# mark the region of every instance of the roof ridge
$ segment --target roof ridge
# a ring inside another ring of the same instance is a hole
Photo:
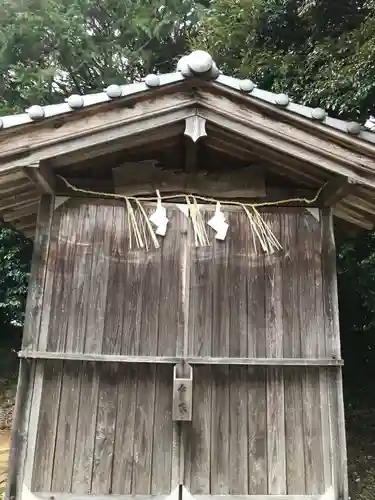
[[[285,110],[312,120],[320,122],[329,127],[358,137],[366,141],[375,143],[374,124],[369,120],[363,125],[357,122],[342,120],[330,117],[324,108],[313,108],[293,102],[284,92],[280,94],[260,89],[249,79],[240,79],[222,74],[210,54],[201,50],[195,50],[188,55],[182,56],[178,62],[176,72],[163,74],[149,74],[140,82],[121,85],[111,84],[101,92],[83,95],[75,94],[68,97],[63,103],[47,105],[33,105],[24,112],[0,117],[0,129],[6,129],[72,112],[80,109],[114,100],[122,97],[134,95],[149,90],[185,80],[190,77],[198,77],[214,81],[223,86],[237,91],[264,102],[267,102]]]

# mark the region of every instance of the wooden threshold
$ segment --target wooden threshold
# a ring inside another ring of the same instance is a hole
[[[104,494],[100,495],[94,494],[55,493],[41,493],[32,493],[32,495],[35,499],[46,500],[157,500],[165,500],[171,496],[164,494],[156,495],[133,495],[111,494]],[[289,495],[274,495],[270,494],[260,495],[213,495],[195,494],[191,496],[196,500],[319,500],[322,496],[318,494],[310,495],[297,495],[293,494]]]
[[[342,359],[316,358],[249,358],[243,357],[239,358],[225,357],[200,357],[196,356],[178,357],[154,356],[144,356],[122,355],[54,352],[30,351],[25,350],[19,352],[19,358],[32,359],[79,361],[130,363],[174,364],[184,361],[190,364],[217,365],[242,365],[265,366],[341,366],[345,363]]]

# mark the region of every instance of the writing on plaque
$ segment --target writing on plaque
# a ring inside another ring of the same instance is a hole
[[[193,371],[191,365],[184,365],[184,373],[182,377],[181,374],[177,375],[177,370],[175,366],[174,370],[173,393],[173,408],[172,417],[174,421],[192,421],[192,387]]]

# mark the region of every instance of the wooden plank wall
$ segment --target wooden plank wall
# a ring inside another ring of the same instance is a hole
[[[328,264],[322,258],[324,229],[319,213],[297,208],[264,214],[284,249],[266,257],[252,236],[246,214],[235,209],[227,212],[230,229],[226,242],[214,241],[209,248],[196,248],[192,237],[184,252],[188,221],[178,209],[168,208],[171,224],[159,250],[131,250],[126,207],[83,203],[72,200],[57,211],[52,221],[51,244],[48,257],[41,322],[39,348],[55,351],[116,354],[175,356],[184,353],[184,332],[188,331],[187,352],[192,356],[320,358],[339,354],[331,302],[327,297]],[[193,420],[187,427],[184,472],[184,482],[192,494],[322,494],[334,481],[337,489],[343,484],[342,462],[334,456],[343,438],[334,421],[341,417],[336,371],[321,368],[206,366],[194,367]],[[172,400],[172,366],[102,364],[45,361],[43,383],[39,388],[40,407],[32,486],[34,491],[141,494],[169,493],[176,480],[175,474],[176,436],[171,418]],[[188,283],[188,302],[182,300],[184,283]],[[188,277],[182,275],[188,253]]]

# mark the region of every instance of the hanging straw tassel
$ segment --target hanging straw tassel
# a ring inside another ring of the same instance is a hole
[[[188,196],[186,196],[186,201],[189,208],[189,212],[192,220],[195,242],[195,247],[202,246],[209,246],[209,241],[205,226],[204,220],[196,199],[194,196],[191,196],[193,202],[192,204]]]
[[[251,207],[253,213],[250,213],[249,209],[244,205],[242,206],[248,218],[253,231],[253,238],[254,246],[256,249],[255,239],[255,235],[257,238],[261,246],[263,251],[268,254],[274,251],[282,248],[282,247],[269,226],[264,220],[260,214],[255,207]]]
[[[155,248],[157,249],[161,247],[160,246],[155,233],[147,215],[140,201],[136,199],[136,202],[139,208],[145,222],[148,229]],[[146,246],[147,244],[147,237],[146,239]]]
[[[142,248],[142,250],[145,246],[144,242],[142,238],[134,212],[133,208],[128,198],[125,198],[128,213],[128,217],[130,232],[130,236],[129,240],[130,244],[130,248],[132,248],[132,233],[133,231],[135,237],[136,243],[138,248]]]

